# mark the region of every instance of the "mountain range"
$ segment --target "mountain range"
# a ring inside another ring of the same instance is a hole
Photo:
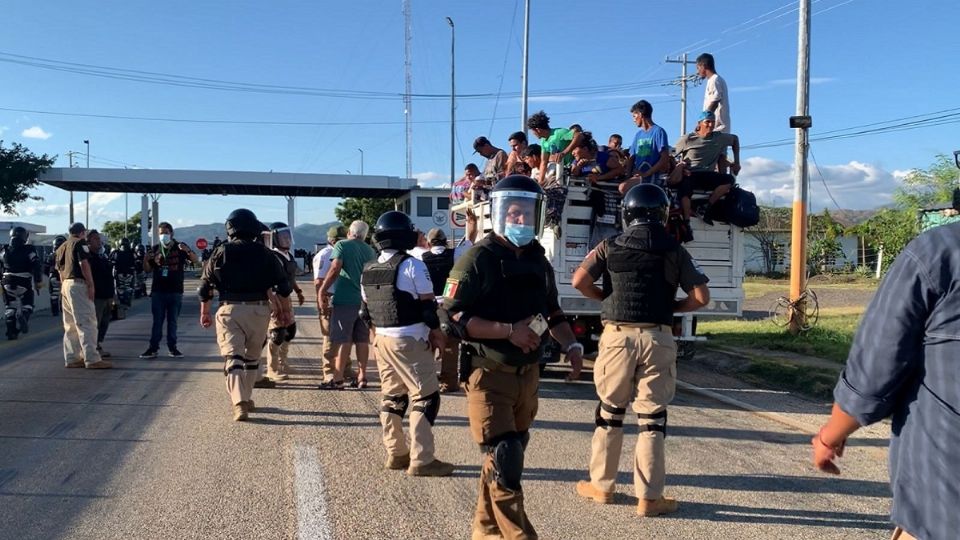
[[[326,233],[329,228],[341,224],[338,222],[330,222],[321,224],[304,224],[294,227],[294,249],[305,249],[313,253],[316,244],[326,245]],[[197,238],[205,238],[211,247],[216,237],[226,240],[226,236],[223,223],[213,223],[180,227],[176,229],[174,235],[176,239],[195,248]]]

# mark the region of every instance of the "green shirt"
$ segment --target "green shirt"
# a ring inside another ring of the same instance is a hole
[[[360,279],[365,263],[376,258],[376,253],[369,245],[360,240],[352,239],[339,241],[334,247],[330,259],[335,260],[340,259],[343,265],[336,283],[336,289],[333,296],[332,305],[354,305],[359,306],[361,302]]]
[[[553,154],[561,152],[571,143],[575,136],[573,132],[566,128],[553,128],[551,132],[550,136],[541,140],[541,148],[548,154]],[[570,164],[573,159],[572,153],[564,156],[563,161],[564,165]]]

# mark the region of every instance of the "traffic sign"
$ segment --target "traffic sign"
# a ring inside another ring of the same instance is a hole
[[[201,237],[196,240],[196,245],[197,249],[202,250],[206,249],[208,245],[208,243],[206,239]]]

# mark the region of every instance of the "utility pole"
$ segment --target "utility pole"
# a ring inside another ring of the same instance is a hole
[[[404,44],[405,58],[404,64],[405,70],[405,84],[404,103],[405,125],[406,157],[406,178],[412,178],[412,81],[411,66],[412,23],[411,0],[403,0],[403,12],[405,24],[405,40]]]
[[[697,62],[688,60],[688,53],[684,53],[676,58],[667,57],[664,62],[671,63],[677,63],[681,64],[681,75],[679,79],[674,79],[670,84],[678,84],[681,88],[680,135],[681,137],[687,133],[686,127],[687,91],[688,82],[697,82],[701,79],[696,75],[692,75],[688,76],[687,71],[687,66]]]
[[[85,226],[89,228],[90,226],[89,216],[90,206],[90,194],[88,190],[86,193],[86,198],[85,207],[86,211]],[[83,141],[86,146],[86,168],[90,169],[89,168],[90,164],[90,140],[85,140]]]
[[[360,154],[360,174],[364,176],[364,152],[362,148],[358,148],[358,150]]]
[[[454,22],[450,16],[445,18],[451,30],[451,92],[450,115],[450,135],[451,139],[450,144],[450,180],[451,188],[456,181],[455,174],[455,139],[456,135],[455,130],[455,34],[455,27]]]
[[[530,19],[530,0],[525,0],[524,35],[522,71],[521,110],[521,126],[520,131],[526,134],[527,130],[526,124],[528,116],[528,77],[529,55],[529,41]]]
[[[789,316],[789,331],[796,336],[805,326],[806,302],[800,298],[806,286],[807,220],[807,210],[809,183],[807,158],[808,146],[808,131],[813,122],[809,114],[809,80],[811,7],[809,0],[800,0],[799,10],[796,108],[796,116],[790,118],[790,127],[796,129],[795,144],[795,170],[792,221],[790,289],[791,310]]]

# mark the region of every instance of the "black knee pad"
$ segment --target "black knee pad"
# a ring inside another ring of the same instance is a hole
[[[284,340],[288,342],[292,341],[296,335],[297,329],[296,323],[292,323],[292,324],[286,327],[286,334]]]
[[[435,392],[427,396],[424,396],[414,401],[412,408],[412,412],[420,412],[426,417],[431,426],[433,426],[438,415],[440,404],[440,396],[439,392]]]
[[[660,432],[666,437],[667,429],[667,411],[665,409],[659,412],[649,414],[641,413],[637,413],[639,428],[639,432]],[[658,422],[662,418],[662,424]]]
[[[397,415],[402,418],[404,416],[409,404],[409,399],[407,395],[394,396],[388,395],[384,395],[381,399],[381,406],[380,411],[385,413]]]
[[[504,436],[495,444],[486,446],[487,450],[491,455],[494,469],[494,478],[498,485],[508,491],[516,493],[521,491],[521,480],[524,464],[524,442],[521,433],[513,432]]]
[[[623,416],[625,415],[626,409],[612,406],[601,401],[598,404],[595,411],[595,423],[597,427],[611,428],[623,428]],[[612,416],[612,418],[605,418],[602,416],[601,411],[605,412]]]
[[[282,344],[285,338],[286,330],[282,327],[278,328],[274,328],[269,330],[268,337],[270,342],[274,345],[278,346]]]

